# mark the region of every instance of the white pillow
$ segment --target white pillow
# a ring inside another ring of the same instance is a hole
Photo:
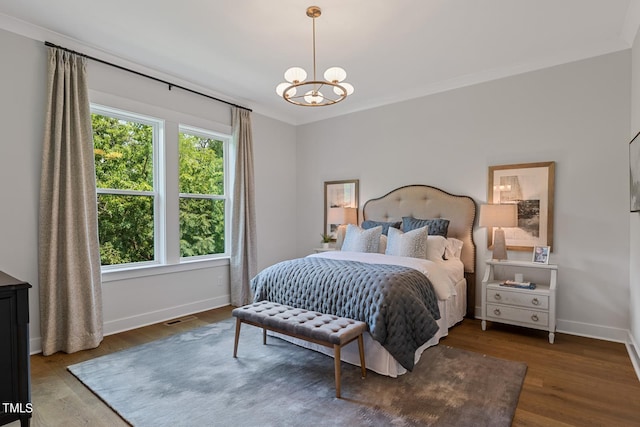
[[[447,238],[447,246],[445,250],[445,257],[448,259],[460,258],[463,245],[463,241],[455,238]]]
[[[380,226],[365,230],[358,226],[351,224],[347,225],[345,237],[341,249],[343,251],[376,253],[378,250],[382,231],[382,227]]]
[[[392,227],[390,227],[387,237],[387,246],[385,254],[399,256],[425,259],[427,254],[428,227],[424,227],[410,231],[406,233]]]
[[[433,261],[441,261],[444,259],[445,253],[447,246],[447,240],[445,237],[438,235],[429,235],[427,242],[427,250],[426,259]]]

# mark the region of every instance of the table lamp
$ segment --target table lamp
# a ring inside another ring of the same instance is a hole
[[[332,236],[336,238],[336,245],[339,249],[342,243],[340,237],[344,238],[344,231],[339,230],[343,227],[346,228],[346,224],[358,224],[357,212],[357,208],[333,207],[328,209],[327,214],[327,223],[336,225],[336,236]]]
[[[505,234],[502,227],[513,227],[517,226],[517,204],[486,204],[480,206],[479,227],[499,227],[494,231],[493,246],[493,259],[498,260],[507,260],[507,255],[505,238]]]
[[[357,208],[333,207],[328,209],[327,220],[328,224],[342,225],[347,224],[357,224]]]

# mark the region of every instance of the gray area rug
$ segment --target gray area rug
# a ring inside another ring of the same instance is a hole
[[[511,426],[526,370],[526,364],[498,359],[441,345],[427,349],[413,371],[397,378],[385,377],[369,371],[365,380],[360,377],[360,368],[342,363],[342,399],[335,398],[333,358],[270,336],[266,346],[262,345],[262,333],[260,329],[243,324],[237,359],[232,358],[235,320],[231,319],[67,367],[73,374],[129,423],[137,427],[182,426],[420,426]]]

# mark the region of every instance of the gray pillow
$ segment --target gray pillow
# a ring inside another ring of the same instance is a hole
[[[385,254],[399,256],[426,259],[427,255],[428,228],[425,225],[425,227],[404,233],[401,231],[394,228],[390,229],[387,239],[387,246]]]
[[[363,252],[375,253],[378,252],[382,227],[380,226],[365,230],[353,224],[348,224],[343,244],[341,249],[342,251]]]
[[[392,222],[384,222],[380,221],[366,220],[360,226],[364,229],[370,229],[378,226],[382,226],[382,235],[388,235],[389,227],[400,229],[402,224],[402,221]]]
[[[448,230],[449,220],[441,218],[427,219],[419,219],[411,217],[403,217],[402,222],[402,230],[405,232],[424,227],[428,227],[428,233],[433,236],[438,235],[442,236],[446,238]]]

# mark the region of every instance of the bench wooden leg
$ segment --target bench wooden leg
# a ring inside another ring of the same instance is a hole
[[[334,353],[335,373],[335,377],[336,397],[339,398],[341,397],[341,349],[340,345],[334,344]]]
[[[235,337],[234,346],[233,357],[236,358],[237,356],[237,351],[241,326],[242,321],[238,317],[236,320],[236,324]]]
[[[263,328],[263,345],[266,345],[267,343],[267,329],[265,328]]]
[[[360,359],[361,367],[362,378],[366,378],[366,371],[365,358],[364,351],[363,336],[361,333],[358,337],[358,343]]]

